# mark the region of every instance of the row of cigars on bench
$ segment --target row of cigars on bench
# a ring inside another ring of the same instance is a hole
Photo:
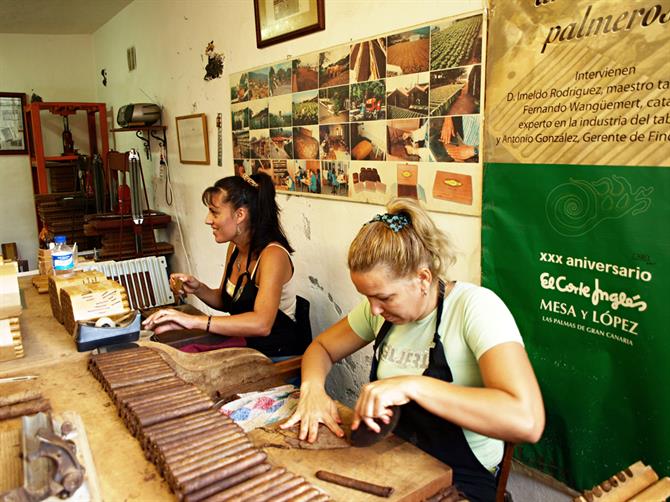
[[[264,451],[254,446],[245,432],[232,420],[215,409],[213,401],[197,387],[182,380],[159,352],[148,347],[140,347],[115,352],[92,355],[89,361],[89,370],[110,396],[127,428],[138,439],[148,460],[154,463],[176,496],[186,502],[215,501],[301,501],[318,502],[331,500],[329,495],[306,480],[282,467],[273,465]],[[393,493],[393,489],[319,470],[315,476],[322,480],[388,498]],[[443,500],[441,496],[430,500]]]

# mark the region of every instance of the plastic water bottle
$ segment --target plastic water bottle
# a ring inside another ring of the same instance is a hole
[[[54,238],[55,245],[51,252],[54,273],[57,275],[68,275],[72,273],[74,269],[74,253],[73,248],[66,244],[66,236],[62,235],[56,235]]]

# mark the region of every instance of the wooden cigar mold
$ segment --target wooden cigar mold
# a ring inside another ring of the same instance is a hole
[[[223,500],[301,500],[313,502],[331,499],[300,477],[281,468],[272,467],[268,462],[266,453],[254,447],[244,431],[230,419],[214,409],[212,400],[204,391],[178,377],[174,369],[157,351],[149,347],[139,347],[121,351],[92,355],[89,361],[89,370],[110,396],[117,408],[119,415],[130,431],[140,442],[147,458],[153,462],[179,499],[191,502]]]
[[[575,502],[641,502],[666,500],[670,495],[670,478],[664,478],[660,480],[653,468],[639,461],[587,491],[572,500]]]

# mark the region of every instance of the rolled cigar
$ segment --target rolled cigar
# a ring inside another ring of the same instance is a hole
[[[194,390],[189,387],[171,387],[152,394],[142,394],[134,396],[131,398],[119,403],[119,408],[128,408],[136,406],[146,406],[146,405],[158,403],[174,399],[181,396],[194,394]]]
[[[394,492],[394,488],[386,486],[377,485],[326,471],[321,470],[316,472],[316,477],[321,480],[349,488],[372,494],[381,497],[389,497]]]
[[[215,470],[190,480],[184,483],[180,483],[178,487],[181,494],[186,494],[200,489],[208,485],[229,477],[233,476],[241,472],[265,461],[267,457],[266,453],[254,450],[247,454],[238,454],[230,458],[227,464]]]
[[[232,455],[210,462],[198,465],[198,468],[189,470],[173,475],[178,484],[182,484],[205,475],[216,470],[227,466],[233,462],[236,457],[243,457],[248,455],[252,455],[258,451],[252,446],[247,446],[246,448],[236,454]]]
[[[115,382],[110,382],[108,385],[110,389],[114,389],[127,386],[149,382],[166,378],[170,377],[174,375],[171,371],[163,371],[152,374],[148,374],[135,376],[122,380]]]
[[[168,443],[172,440],[182,437],[182,433],[187,434],[191,431],[205,429],[213,426],[218,427],[230,426],[230,424],[221,423],[213,417],[210,417],[191,422],[184,422],[183,429],[179,428],[173,428],[163,431],[148,433],[145,431],[142,438],[142,443],[148,447],[152,445],[164,444]]]
[[[311,501],[320,496],[324,494],[318,490],[313,486],[308,490],[291,499],[291,502],[306,502]]]
[[[132,364],[141,361],[154,360],[163,359],[156,352],[150,351],[133,351],[108,357],[102,358],[96,356],[96,358],[90,361],[90,365],[98,368],[102,368],[116,366],[120,364]]]
[[[182,478],[187,473],[196,470],[202,470],[206,464],[213,464],[227,457],[240,453],[254,447],[247,438],[240,438],[229,443],[226,447],[215,450],[207,450],[212,453],[208,455],[194,455],[187,458],[176,464],[170,464],[170,472],[176,477]]]
[[[276,483],[271,486],[265,491],[256,495],[254,502],[267,502],[274,501],[276,496],[288,491],[297,486],[304,483],[304,478],[291,474],[290,478],[282,483]]]
[[[166,363],[157,361],[158,362],[148,362],[145,364],[129,366],[123,366],[116,369],[102,371],[102,374],[105,379],[110,380],[116,379],[124,376],[144,372],[149,372],[153,371],[171,369]]]
[[[134,414],[139,416],[148,415],[153,413],[171,408],[178,408],[188,404],[201,403],[208,403],[213,406],[213,404],[209,398],[201,395],[194,394],[190,391],[189,393],[177,395],[173,397],[165,397],[162,401],[145,403],[140,402],[136,404],[127,406],[123,411]]]
[[[240,493],[235,499],[241,502],[246,501],[256,501],[258,500],[271,490],[279,488],[282,491],[286,491],[303,481],[290,472],[286,472],[281,475],[269,481],[265,481],[252,488]],[[221,494],[217,494],[214,498],[215,499]],[[224,498],[218,500],[226,500]]]
[[[217,424],[222,426],[227,425],[233,425],[231,421],[221,420],[217,413],[211,409],[197,414],[193,414],[187,417],[180,417],[178,422],[171,421],[163,423],[168,425],[160,429],[152,428],[145,428],[145,435],[147,439],[157,439],[173,435],[173,434],[210,424]],[[181,418],[189,418],[186,420],[181,420]]]
[[[90,362],[97,364],[104,363],[110,361],[124,359],[128,357],[136,357],[139,355],[149,352],[154,352],[153,350],[146,347],[137,347],[116,351],[103,353],[99,354],[91,355]]]
[[[326,502],[331,500],[330,498],[327,494],[320,492],[319,493],[318,490],[316,495],[308,499],[309,501],[310,502]]]
[[[202,449],[208,449],[208,447],[216,445],[222,446],[237,438],[246,436],[234,430],[230,430],[219,433],[213,433],[210,435],[204,435],[196,441],[191,441],[184,443],[179,443],[173,444],[168,447],[162,447],[161,452],[164,459],[169,462],[174,462],[180,460],[185,457],[190,455],[192,451],[196,451],[202,447]]]
[[[95,370],[101,374],[112,374],[121,371],[125,369],[128,370],[140,368],[145,366],[162,364],[167,366],[167,362],[158,356],[153,357],[140,358],[117,361],[107,364],[103,364],[94,366]]]
[[[251,479],[264,473],[271,469],[270,464],[265,463],[261,463],[244,471],[207,486],[197,491],[191,492],[184,497],[184,502],[199,502],[212,495],[250,479]]]
[[[125,382],[123,386],[130,385],[134,385],[137,383],[145,383],[151,381],[149,380],[144,381],[140,380],[134,381],[139,377],[147,375],[165,374],[162,378],[173,377],[174,373],[171,368],[159,367],[154,368],[149,368],[136,371],[125,371],[115,375],[104,375],[104,381],[111,385],[117,382]]]
[[[212,502],[215,500],[223,500],[235,497],[242,497],[250,495],[251,493],[256,494],[261,493],[257,490],[253,490],[261,486],[265,490],[269,486],[268,483],[275,484],[279,484],[286,480],[281,477],[288,475],[288,478],[292,477],[292,473],[286,473],[286,469],[277,467],[273,468],[261,475],[255,477],[244,482],[217,493],[215,496],[211,497]]]
[[[145,428],[145,433],[150,434],[171,428],[181,426],[183,422],[198,419],[205,416],[212,416],[217,412],[213,410],[205,410],[205,411],[194,414],[187,417],[179,417],[162,423],[149,426]]]
[[[302,483],[297,485],[296,486],[273,497],[273,502],[283,502],[291,500],[301,494],[311,489],[313,487],[302,479]]]
[[[664,477],[652,485],[628,500],[628,502],[662,501],[670,497],[670,477]]]
[[[31,415],[40,412],[50,410],[50,405],[49,401],[43,398],[38,398],[6,406],[0,407],[0,420],[8,419],[26,415]]]
[[[42,397],[41,392],[33,389],[27,389],[15,392],[4,395],[0,395],[0,406],[7,406],[15,404],[22,402],[28,401]]]
[[[156,391],[173,386],[175,387],[184,385],[183,381],[176,377],[166,379],[163,381],[151,382],[121,389],[118,389],[115,393],[115,397],[118,399],[125,399],[136,395],[149,394]]]
[[[171,430],[161,434],[162,435],[154,434],[151,438],[145,435],[142,439],[143,444],[145,444],[147,448],[151,448],[169,444],[174,441],[195,436],[202,433],[210,433],[223,426],[214,420],[208,420],[210,421],[199,422],[185,426],[183,430]]]
[[[158,438],[150,443],[152,448],[162,449],[177,444],[189,442],[204,435],[211,435],[229,430],[234,430],[234,427],[230,425],[223,426],[216,423],[211,423],[196,428],[192,428],[182,433],[175,432],[174,435],[166,436],[162,438]]]
[[[138,421],[142,427],[165,421],[179,416],[186,415],[211,408],[213,404],[211,401],[203,402],[198,401],[193,403],[175,408],[168,409],[162,412],[149,416],[142,416],[138,417]]]

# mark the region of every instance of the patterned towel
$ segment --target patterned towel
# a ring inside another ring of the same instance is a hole
[[[284,385],[264,391],[240,394],[240,398],[225,404],[219,411],[229,417],[239,425],[246,432],[262,426],[266,426],[289,418],[296,409],[299,399],[299,389],[292,385]]]

